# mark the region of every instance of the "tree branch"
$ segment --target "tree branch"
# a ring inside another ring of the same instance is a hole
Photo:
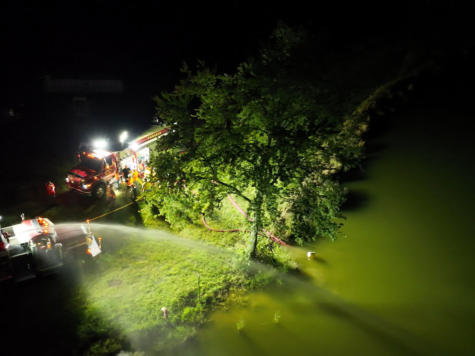
[[[215,183],[218,183],[228,188],[229,188],[235,193],[250,203],[252,202],[250,198],[246,197],[241,191],[234,187],[217,179],[213,179],[214,184]]]

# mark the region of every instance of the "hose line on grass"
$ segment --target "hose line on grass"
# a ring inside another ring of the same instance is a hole
[[[228,199],[229,199],[235,208],[244,216],[249,220],[247,221],[253,222],[254,220],[246,214],[244,210],[237,204],[231,196],[230,194],[227,194]],[[270,232],[264,229],[263,230],[264,234],[268,237],[273,241],[283,246],[289,246],[286,243]]]
[[[201,213],[201,220],[203,224],[208,230],[216,232],[246,232],[250,230],[234,229],[216,229],[209,226],[206,221],[204,213]],[[231,196],[230,194],[227,194],[228,199],[230,200],[232,204],[243,216],[247,218],[248,221],[253,222],[253,219],[247,215],[245,211],[237,204]],[[279,244],[283,246],[289,246],[286,243],[270,232],[264,229],[263,228],[264,235],[268,237],[274,242]]]
[[[112,210],[100,215],[93,218],[88,219],[85,221],[93,221],[101,218],[116,212],[125,208],[133,204],[142,198],[142,196],[133,201],[132,201],[124,205],[113,210]]]

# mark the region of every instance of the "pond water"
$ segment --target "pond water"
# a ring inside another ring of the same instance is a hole
[[[200,331],[196,341],[180,352],[201,355],[281,355],[304,354],[339,355],[357,354],[374,355],[407,355],[414,354],[469,355],[475,352],[474,330],[475,320],[475,265],[473,253],[475,247],[474,208],[475,154],[472,141],[474,110],[460,105],[465,99],[446,101],[446,93],[429,93],[388,119],[388,128],[370,142],[368,162],[364,178],[345,183],[352,193],[341,237],[334,242],[325,241],[293,251],[298,257],[301,268],[310,278],[304,280],[285,276],[282,286],[252,294],[249,305],[215,313],[209,326]],[[309,262],[305,255],[308,250],[316,250],[318,258]]]

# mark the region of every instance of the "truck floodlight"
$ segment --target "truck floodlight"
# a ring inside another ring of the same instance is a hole
[[[128,133],[127,131],[123,131],[119,136],[119,141],[121,144],[125,144],[124,143],[128,137]]]
[[[99,138],[101,139],[95,139],[92,143],[94,148],[102,150],[106,148],[107,148],[108,144],[107,140],[103,138]]]

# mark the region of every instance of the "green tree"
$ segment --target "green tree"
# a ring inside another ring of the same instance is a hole
[[[205,211],[211,213],[228,193],[238,195],[249,203],[250,226],[249,257],[255,257],[258,237],[263,227],[271,224],[282,212],[283,206],[299,208],[299,192],[305,194],[306,190],[298,189],[304,182],[324,184],[337,170],[350,165],[344,158],[358,155],[358,145],[348,144],[344,133],[345,121],[341,116],[333,115],[329,103],[332,99],[327,90],[318,87],[312,77],[306,77],[301,59],[294,55],[305,42],[305,33],[281,26],[274,32],[273,43],[261,52],[260,56],[239,65],[235,74],[231,75],[214,73],[201,64],[195,74],[185,67],[186,78],[170,93],[164,93],[156,99],[158,116],[171,127],[169,134],[157,143],[153,161],[154,171],[158,182],[150,196],[170,222],[179,215],[192,220],[193,215]],[[294,201],[288,199],[288,192],[294,192]]]

